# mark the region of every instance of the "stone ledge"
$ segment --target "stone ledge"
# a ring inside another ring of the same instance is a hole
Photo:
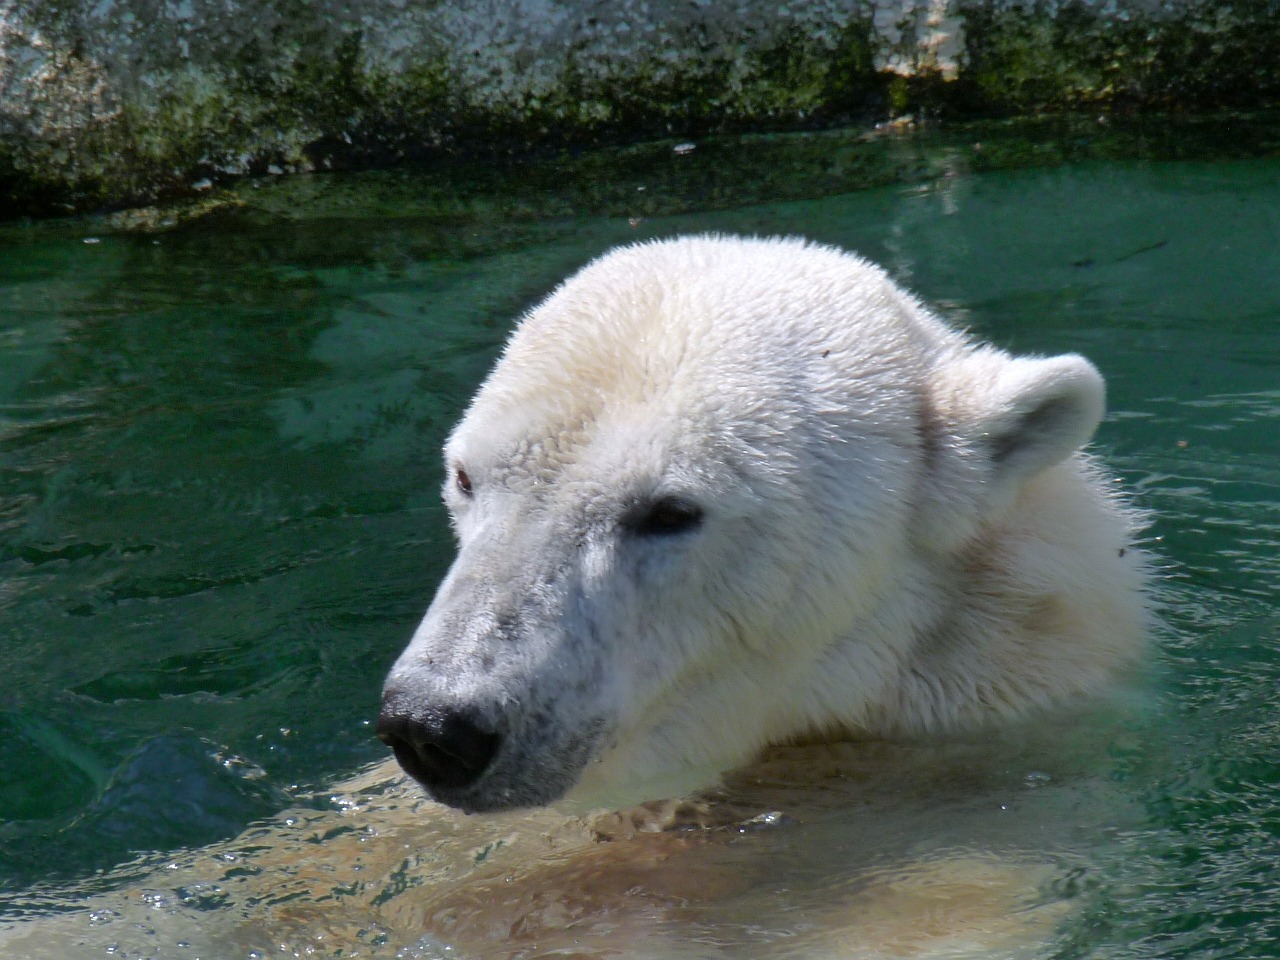
[[[1273,0],[1039,0],[814,0],[789,5],[748,0],[121,0],[0,0],[0,216],[118,207],[196,192],[221,179],[242,175],[377,166],[453,153],[504,152],[595,142],[873,123],[908,113],[991,116],[1064,109],[1251,107],[1275,102],[1280,87],[1280,5]]]

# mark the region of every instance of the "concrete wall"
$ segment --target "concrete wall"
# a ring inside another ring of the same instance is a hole
[[[420,0],[0,0],[0,214],[51,213],[148,201],[238,174],[363,166],[438,155],[441,151],[505,149],[608,138],[694,136],[717,130],[873,122],[895,114],[924,110],[958,115],[1070,108],[1247,106],[1273,101],[1280,90],[1280,2],[1271,0],[1076,0],[1072,3],[982,0]]]

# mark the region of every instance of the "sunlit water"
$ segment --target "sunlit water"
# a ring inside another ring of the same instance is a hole
[[[1280,406],[1280,162],[1095,164],[979,175],[948,169],[922,182],[779,204],[738,206],[719,190],[668,218],[466,209],[446,217],[362,218],[358,210],[294,223],[233,220],[151,235],[10,228],[0,252],[0,656],[0,955],[61,957],[438,956],[823,957],[911,955],[902,928],[946,927],[951,955],[1159,958],[1280,956]],[[384,753],[369,731],[382,676],[424,609],[452,551],[438,496],[437,448],[521,310],[583,261],[617,242],[703,230],[801,234],[862,252],[958,322],[1017,352],[1085,352],[1108,376],[1111,409],[1096,448],[1152,515],[1166,608],[1150,675],[1120,706],[976,744],[800,752],[726,788],[718,827],[635,838],[553,812],[492,818],[446,817],[382,769],[348,780]],[[921,907],[915,888],[961,891]],[[972,940],[962,927],[967,909],[983,917]]]

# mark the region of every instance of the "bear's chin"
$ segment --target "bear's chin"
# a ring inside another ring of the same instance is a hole
[[[561,800],[576,787],[591,754],[580,746],[563,754],[542,757],[516,752],[507,752],[475,782],[461,787],[451,787],[429,782],[415,775],[411,766],[400,765],[424,790],[433,801],[468,814],[485,814],[549,806]]]
[[[520,776],[504,765],[499,765],[474,785],[460,789],[441,788],[417,781],[433,801],[467,814],[489,814],[548,807],[570,817],[610,810],[621,810],[652,802],[689,797],[717,783],[723,771],[723,764],[644,772],[614,761],[621,758],[616,749],[603,756],[591,758],[575,770],[569,770],[552,761],[541,763],[531,760],[526,775]]]
[[[449,789],[429,785],[420,780],[418,782],[433,801],[468,814],[486,814],[548,806],[561,799],[572,784],[561,785],[535,781],[529,782],[494,784],[482,782],[464,789]]]

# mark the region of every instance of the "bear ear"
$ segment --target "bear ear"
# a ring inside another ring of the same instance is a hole
[[[980,519],[1015,497],[1023,481],[1067,459],[1090,439],[1104,413],[1105,385],[1096,368],[1081,356],[1065,355],[1049,358],[1015,358],[994,347],[971,347],[943,359],[934,368],[929,406],[922,424],[922,435],[934,438],[919,516],[921,543],[930,549],[948,550],[972,536]]]
[[[1092,363],[1075,354],[1043,359],[1007,358],[994,370],[989,391],[976,411],[975,438],[986,449],[997,485],[1004,485],[1036,474],[1064,460],[1090,440],[1103,416],[1105,405],[1105,383]]]

